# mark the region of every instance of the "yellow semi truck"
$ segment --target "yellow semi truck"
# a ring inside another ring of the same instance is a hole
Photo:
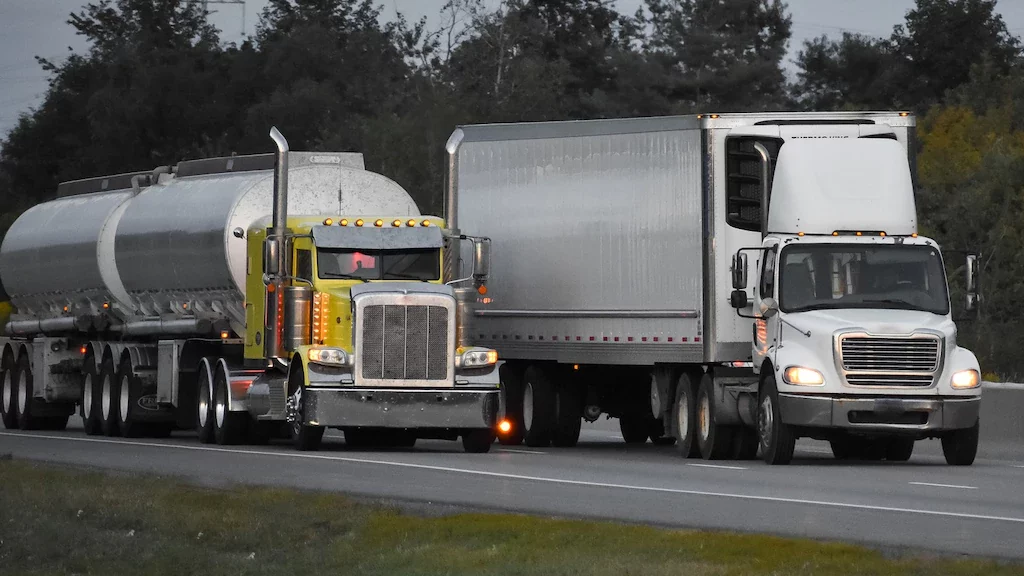
[[[57,199],[31,208],[15,222],[0,248],[0,272],[17,311],[3,325],[6,336],[0,339],[1,414],[6,428],[63,428],[77,408],[87,434],[164,436],[176,429],[195,429],[202,443],[232,444],[289,436],[300,450],[317,449],[327,428],[342,429],[348,444],[411,445],[419,438],[461,439],[466,452],[487,452],[493,442],[500,412],[496,351],[473,345],[467,325],[475,302],[486,289],[490,240],[446,228],[443,218],[421,215],[409,194],[392,180],[364,169],[360,154],[291,152],[284,137],[274,128],[275,154],[186,161],[152,171],[106,176],[61,184]],[[464,242],[471,258],[458,258]]]

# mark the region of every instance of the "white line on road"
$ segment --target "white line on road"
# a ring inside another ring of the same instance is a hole
[[[547,452],[533,450],[523,449],[510,449],[502,448],[497,450],[498,452],[509,453],[515,453],[538,454],[547,454]]]
[[[1,432],[0,436],[21,437],[31,439],[46,439],[105,444],[164,448],[245,455],[268,456],[368,464],[427,470],[490,477],[508,480],[520,480],[578,486],[584,486],[672,494],[715,497],[788,504],[800,504],[834,508],[902,513],[941,517],[997,521],[1024,524],[1024,518],[872,505],[732,493],[597,482],[524,475],[421,464],[297,452],[278,452],[263,450],[250,450],[137,441]]]
[[[917,482],[909,482],[909,484],[914,485],[945,488],[964,489],[974,490],[978,489],[977,487],[962,485],[941,484],[937,483]]]
[[[722,465],[709,464],[697,463],[686,463],[687,466],[721,469],[736,470],[745,470],[748,468],[736,466]]]

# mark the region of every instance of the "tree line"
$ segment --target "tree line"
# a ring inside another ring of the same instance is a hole
[[[887,38],[850,34],[813,38],[799,49],[789,78],[785,61],[792,35],[792,16],[783,0],[647,0],[635,14],[621,13],[607,0],[448,0],[431,30],[425,20],[381,19],[382,6],[373,0],[270,0],[254,35],[239,43],[224,43],[197,2],[190,0],[98,0],[70,15],[68,23],[88,41],[88,49],[59,60],[38,59],[50,78],[42,103],[24,114],[0,146],[0,235],[26,207],[53,197],[59,181],[152,168],[196,157],[267,152],[267,129],[277,124],[295,149],[362,151],[368,168],[391,177],[408,189],[425,212],[441,211],[445,140],[456,124],[775,110],[910,110],[919,114],[919,219],[921,228],[949,250],[975,250],[981,254],[985,299],[979,318],[960,323],[960,339],[978,353],[985,370],[1011,376],[1024,372],[1023,336],[1014,334],[1022,314],[1016,304],[1024,286],[1024,70],[1021,44],[996,11],[997,0],[918,0]],[[952,276],[956,299],[963,282]]]

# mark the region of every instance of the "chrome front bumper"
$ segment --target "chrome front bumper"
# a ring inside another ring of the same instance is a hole
[[[332,427],[374,427],[397,428],[466,429],[493,428],[497,421],[499,406],[499,392],[497,388],[475,389],[396,389],[321,387],[308,387],[303,392],[305,424]]]
[[[780,411],[783,423],[802,427],[878,430],[937,431],[969,428],[978,420],[980,409],[980,397],[964,398],[926,398],[904,397],[867,398],[784,394],[779,394]]]

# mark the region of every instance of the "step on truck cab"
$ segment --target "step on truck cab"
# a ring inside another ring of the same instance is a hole
[[[411,445],[419,438],[461,439],[467,452],[487,452],[493,442],[499,409],[495,350],[474,345],[463,327],[465,303],[484,289],[488,271],[488,239],[453,234],[441,218],[421,215],[409,194],[393,181],[364,169],[361,154],[290,152],[283,136],[273,129],[276,154],[195,160],[147,172],[102,177],[62,184],[57,199],[31,208],[15,222],[0,248],[0,271],[15,308],[0,340],[3,423],[9,428],[64,428],[77,406],[87,435],[166,435],[176,428],[195,429],[201,441],[229,444],[289,436],[300,450],[316,449],[328,427],[342,429],[349,445]],[[447,253],[464,242],[473,248],[464,278],[443,265]]]
[[[775,465],[792,459],[794,439],[802,435],[831,441],[837,457],[909,459],[916,439],[940,437],[950,463],[970,464],[976,451],[980,374],[973,354],[957,346],[941,252],[935,242],[918,235],[914,201],[915,117],[903,111],[726,114],[460,126],[449,139],[448,217],[453,228],[465,227],[490,236],[495,267],[474,314],[473,337],[501,354],[500,379],[509,429],[498,437],[502,443],[571,446],[579,440],[581,421],[615,416],[626,443],[674,444],[683,457],[750,459],[760,455]],[[975,303],[976,259],[969,257],[971,303]]]

